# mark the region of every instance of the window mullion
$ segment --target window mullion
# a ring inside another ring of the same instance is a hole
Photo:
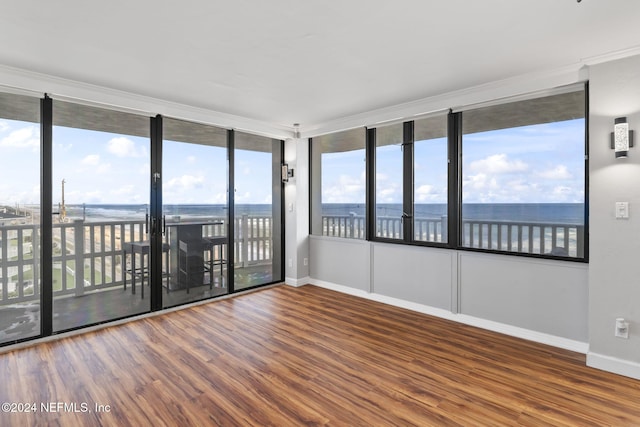
[[[410,121],[403,124],[403,214],[403,240],[406,242],[412,242],[414,238],[413,232],[414,204],[414,174],[413,170],[414,158],[414,122]]]

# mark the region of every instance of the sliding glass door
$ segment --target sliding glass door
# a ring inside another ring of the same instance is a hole
[[[48,98],[40,99],[0,93],[0,346],[180,305],[283,280],[283,224],[282,141],[169,118],[140,115]]]
[[[235,185],[234,204],[234,225],[235,235],[234,244],[235,290],[243,289],[284,279],[283,278],[282,257],[283,234],[282,213],[282,183],[281,178],[282,150],[282,141],[243,133],[236,132],[234,139],[234,181]]]
[[[228,273],[229,269],[228,212],[228,141],[227,130],[163,117],[162,168],[163,181],[162,194],[163,230],[164,234],[163,251],[169,254],[163,257],[163,306],[167,307],[229,293]]]
[[[0,94],[0,344],[36,336],[40,334],[41,299],[41,274],[40,251],[41,245],[40,222],[40,114],[39,99],[9,94]]]
[[[147,219],[149,215],[150,185],[150,118],[131,114],[59,101],[53,101],[53,155],[52,178],[53,217],[52,240],[53,332],[61,331],[129,316],[150,311],[150,250]]]

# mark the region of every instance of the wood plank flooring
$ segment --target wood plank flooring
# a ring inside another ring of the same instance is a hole
[[[640,426],[640,382],[586,367],[584,355],[548,347],[311,286],[296,288],[279,286],[86,334],[0,354],[0,402],[15,402],[14,409],[24,410],[24,404],[36,404],[35,413],[0,413],[0,426],[298,426],[305,425],[358,426]]]

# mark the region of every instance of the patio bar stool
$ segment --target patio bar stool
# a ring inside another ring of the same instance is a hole
[[[214,271],[216,266],[220,266],[219,275],[219,284],[217,287],[225,288],[223,281],[223,269],[227,262],[224,253],[227,242],[227,236],[216,236],[214,237],[205,237],[204,240],[208,242],[212,246],[210,251],[209,262],[210,290],[213,286],[214,280]]]
[[[211,290],[214,284],[214,270],[216,266],[220,266],[220,277],[219,286],[224,287],[222,280],[223,276],[223,265],[227,263],[224,258],[223,251],[224,246],[227,242],[227,238],[223,236],[219,237],[205,237],[195,241],[191,240],[187,241],[180,240],[179,244],[178,269],[179,279],[184,277],[186,290],[187,293],[195,280],[202,280],[202,283],[196,283],[197,286],[204,284],[204,273],[209,273],[209,286]],[[205,253],[209,253],[207,259],[205,259]]]
[[[129,242],[123,243],[123,265],[125,268],[123,281],[125,291],[127,286],[127,274],[131,276],[131,282],[132,294],[136,294],[136,278],[140,278],[141,282],[141,299],[144,299],[144,284],[145,278],[148,282],[149,272],[149,261],[148,257],[150,253],[150,241],[142,241],[140,242]],[[169,244],[163,242],[162,250],[167,271],[163,271],[162,276],[168,279],[170,270],[169,265]],[[131,254],[131,268],[126,268],[127,254]],[[140,265],[136,267],[136,261],[138,255],[140,258]]]

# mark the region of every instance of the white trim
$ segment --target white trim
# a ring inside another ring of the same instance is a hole
[[[617,51],[591,57],[583,58],[581,62],[588,66],[591,66],[607,62],[618,60],[637,55],[640,55],[640,46],[635,46],[630,48],[619,50]]]
[[[297,279],[288,277],[286,277],[284,283],[289,286],[296,287],[300,287],[310,283],[310,278],[308,277],[301,278]]]
[[[588,353],[588,343],[578,341],[556,336],[479,318],[462,314],[455,314],[447,310],[407,301],[378,294],[365,292],[361,290],[310,278],[309,283],[319,287],[383,303],[456,322],[527,340],[568,350],[584,354]]]
[[[600,354],[588,352],[586,362],[587,366],[621,375],[640,380],[640,363],[634,362]]]
[[[293,126],[275,125],[261,121],[203,108],[196,107],[105,87],[62,78],[7,66],[0,64],[0,89],[4,91],[13,92],[17,90],[23,93],[36,94],[42,96],[46,93],[56,98],[74,100],[93,105],[108,106],[113,109],[128,111],[144,112],[148,115],[153,116],[160,114],[168,117],[231,129],[236,129],[249,133],[279,139],[293,138]]]

